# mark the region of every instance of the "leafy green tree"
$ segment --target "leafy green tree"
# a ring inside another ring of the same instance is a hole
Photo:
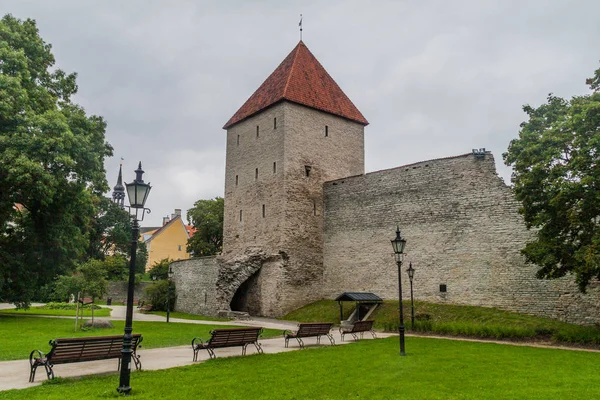
[[[214,199],[206,200],[198,200],[191,209],[187,211],[188,222],[195,227],[195,231],[192,237],[188,240],[187,247],[187,251],[196,256],[205,256],[218,254],[222,250],[223,236],[224,199],[220,197],[215,197]]]
[[[99,261],[102,269],[103,269],[105,274],[105,278],[109,281],[123,281],[128,279],[128,270],[129,262],[124,256],[120,255],[112,255],[110,256],[106,256],[103,260]]]
[[[56,278],[54,282],[53,289],[53,295],[49,296],[51,301],[65,302],[69,301],[71,295],[77,296],[78,293],[84,294],[85,283],[81,274],[73,274],[71,275],[62,275]]]
[[[82,276],[84,288],[84,293],[91,297],[93,304],[96,299],[100,298],[106,294],[107,290],[106,272],[104,263],[100,260],[90,259],[79,266],[77,270]],[[94,307],[92,307],[92,327],[94,324]]]
[[[516,197],[522,203],[521,212],[528,228],[535,228],[536,239],[528,244],[522,251],[527,261],[541,267],[537,273],[538,278],[557,278],[573,272],[580,290],[584,292],[592,278],[600,279],[600,68],[593,78],[587,80],[593,93],[566,100],[550,94],[546,103],[537,108],[526,105],[524,109],[530,119],[522,123],[519,138],[512,140],[504,157],[505,164],[513,167],[512,180]]]
[[[128,255],[130,251],[132,226],[130,214],[115,203],[111,199],[104,197],[97,198],[97,205],[98,213],[92,222],[92,228],[90,232],[90,244],[88,250],[88,258],[102,259],[109,254]]]
[[[95,202],[108,188],[103,167],[104,158],[112,154],[112,148],[105,141],[105,122],[100,116],[86,116],[85,111],[70,99],[77,92],[76,74],[67,74],[54,66],[55,60],[51,52],[51,46],[43,41],[33,20],[21,21],[7,14],[0,21],[0,189],[0,294],[0,300],[14,303],[18,306],[27,306],[38,287],[52,280],[58,275],[72,271],[77,262],[85,259],[92,219],[97,213]]]
[[[168,258],[166,258],[159,261],[155,262],[149,270],[148,273],[152,280],[159,280],[168,279],[168,275],[169,267],[173,260]]]
[[[144,291],[144,296],[152,305],[152,309],[158,311],[166,311],[167,299],[170,301],[170,310],[174,310],[176,298],[176,288],[174,282],[167,280],[160,280],[146,287]]]
[[[142,274],[145,273],[148,256],[147,247],[145,243],[141,242],[139,242],[137,247],[136,258],[136,265],[135,269],[138,274]]]

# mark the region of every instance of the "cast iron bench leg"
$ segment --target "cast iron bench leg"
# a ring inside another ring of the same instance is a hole
[[[333,336],[330,334],[325,335],[329,338],[331,345],[335,345],[335,342]]]
[[[263,354],[263,351],[261,346],[258,342],[254,342],[255,348],[256,346],[257,351],[259,354]]]

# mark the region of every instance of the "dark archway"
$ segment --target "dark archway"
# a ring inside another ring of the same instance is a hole
[[[260,270],[258,270],[239,286],[230,303],[230,307],[232,311],[240,311],[249,313],[251,315],[261,315],[260,293],[260,289],[258,282],[260,274]]]

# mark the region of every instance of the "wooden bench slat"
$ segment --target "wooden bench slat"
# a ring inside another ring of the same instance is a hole
[[[113,336],[105,336],[73,338],[59,338],[50,341],[52,347],[49,353],[44,357],[40,351],[36,350],[32,351],[30,355],[30,362],[31,366],[30,377],[30,382],[34,382],[35,372],[38,366],[45,366],[49,379],[54,376],[52,369],[53,364],[61,364],[99,360],[121,358],[121,351],[123,343],[123,335],[115,335]],[[137,348],[142,340],[141,334],[132,334],[132,359],[137,369],[141,368],[139,357],[136,353]],[[33,356],[37,351],[38,357]]]
[[[325,336],[329,339],[332,345],[336,344],[330,332],[333,325],[332,323],[300,323],[296,332],[292,332],[286,331],[284,333],[285,343],[285,347],[288,348],[289,339],[296,339],[300,345],[301,348],[304,348],[304,344],[301,338],[313,337],[317,337],[317,343],[320,343],[320,337]]]
[[[258,341],[262,328],[258,327],[256,328],[244,328],[216,329],[211,332],[211,338],[205,343],[195,343],[197,337],[192,341],[192,345],[194,352],[194,356],[193,360],[197,362],[197,354],[200,349],[206,349],[209,353],[210,358],[216,358],[212,349],[217,348],[242,346],[242,355],[245,355],[246,346],[253,343],[258,352],[262,354],[262,349]]]

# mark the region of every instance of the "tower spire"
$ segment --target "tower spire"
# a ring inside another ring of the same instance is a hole
[[[303,18],[301,13],[300,16],[299,26],[300,34],[300,41],[302,41],[302,30],[303,32],[302,24],[302,20]]]
[[[119,173],[118,175],[117,184],[114,186],[112,196],[113,201],[122,208],[124,208],[125,190],[122,180],[122,163],[120,163]]]

